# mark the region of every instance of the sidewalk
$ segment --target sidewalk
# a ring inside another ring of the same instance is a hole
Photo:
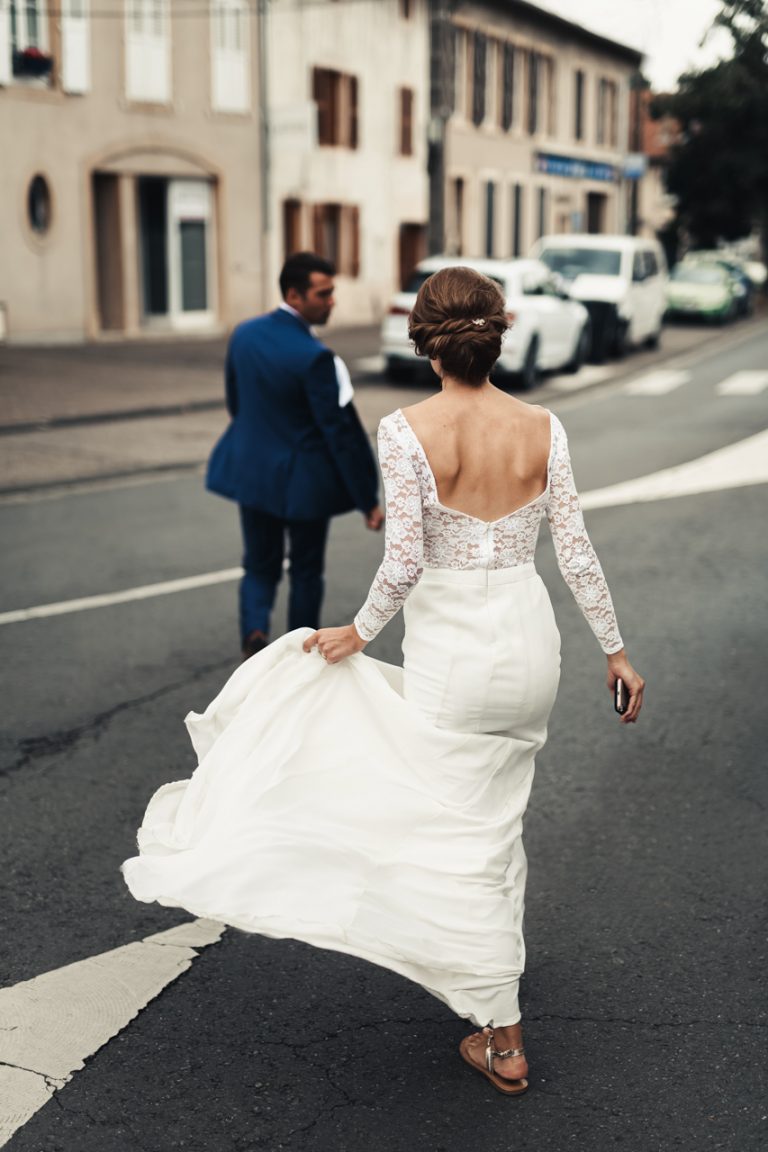
[[[0,435],[131,418],[202,412],[224,407],[223,367],[227,340],[221,337],[211,340],[190,339],[147,342],[115,342],[48,348],[32,348],[0,345]],[[378,327],[369,326],[351,329],[329,327],[324,337],[345,359],[364,356],[378,345]]]

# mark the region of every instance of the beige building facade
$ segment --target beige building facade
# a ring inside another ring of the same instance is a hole
[[[253,7],[245,0],[219,0],[179,9],[168,0],[61,0],[54,7],[41,0],[0,0],[0,142],[5,160],[0,167],[0,336],[14,343],[70,342],[111,337],[143,337],[184,332],[216,332],[259,310],[265,290],[265,248],[260,211],[260,134],[258,110],[258,37]]]
[[[445,246],[448,253],[498,257],[525,256],[539,235],[552,232],[626,232],[627,216],[624,164],[628,149],[630,84],[643,59],[637,51],[606,39],[523,0],[456,4],[449,17],[454,28],[452,59],[445,64],[448,111],[444,131],[445,165]]]
[[[426,254],[428,195],[426,139],[429,110],[429,29],[427,0],[293,0],[270,5],[268,38],[269,146],[268,173],[271,265],[275,279],[283,259],[294,250],[311,249],[332,260],[338,269],[336,323],[377,321],[417,260]]]

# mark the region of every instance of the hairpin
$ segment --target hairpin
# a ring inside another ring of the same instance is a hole
[[[471,320],[473,325],[479,328],[485,327],[487,322],[486,318],[475,318]]]

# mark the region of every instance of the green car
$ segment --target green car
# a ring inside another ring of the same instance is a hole
[[[668,317],[685,316],[722,323],[732,320],[736,314],[738,304],[735,292],[733,279],[723,266],[712,263],[684,262],[676,266],[670,275],[666,290],[666,313]]]

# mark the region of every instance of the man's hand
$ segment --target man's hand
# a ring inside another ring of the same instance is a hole
[[[367,529],[374,531],[379,531],[383,525],[385,517],[381,507],[377,505],[365,515],[365,521]]]

